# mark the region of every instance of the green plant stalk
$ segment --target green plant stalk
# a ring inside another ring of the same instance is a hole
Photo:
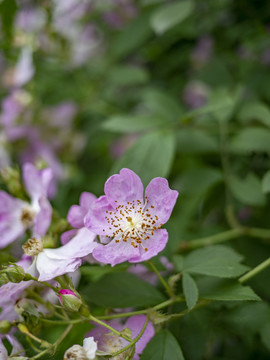
[[[240,236],[245,236],[263,239],[270,239],[270,229],[251,228],[245,227],[238,227],[221,233],[210,236],[192,240],[190,241],[185,241],[180,244],[179,248],[179,252],[183,252],[207,246],[225,242],[239,237]]]
[[[241,277],[240,276],[239,281],[241,284],[244,283],[252,278],[258,274],[262,271],[265,270],[269,265],[270,267],[270,258],[268,258],[268,259],[264,261],[260,264],[251,270]]]
[[[113,357],[118,355],[124,352],[130,348],[130,347],[134,346],[139,339],[140,339],[144,332],[146,328],[149,321],[149,320],[148,316],[147,316],[144,324],[140,332],[136,338],[130,342],[131,343],[127,345],[127,346],[120,350],[116,352],[111,355]]]
[[[150,266],[151,268],[155,273],[166,290],[169,296],[172,297],[174,296],[172,289],[171,289],[160,273],[156,267],[151,261],[147,261],[147,262]]]
[[[98,319],[108,320],[116,318],[126,317],[143,314],[147,314],[149,310],[158,310],[166,307],[178,302],[183,302],[185,301],[184,298],[179,296],[173,299],[170,299],[159,304],[151,308],[147,309],[130,312],[125,312],[127,313],[109,315],[99,316]]]
[[[100,320],[92,315],[90,315],[88,319],[88,320],[93,321],[104,327],[105,327],[118,336],[121,337],[126,340],[130,342],[133,341],[130,338],[122,334],[118,331],[109,325]]]

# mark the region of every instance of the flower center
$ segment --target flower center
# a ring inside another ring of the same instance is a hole
[[[22,247],[25,254],[29,256],[34,256],[39,254],[43,249],[43,243],[41,239],[34,238],[30,238]]]
[[[131,202],[127,202],[125,205],[121,204],[116,207],[115,211],[106,211],[107,216],[105,218],[109,225],[109,230],[113,231],[112,237],[117,244],[119,241],[128,242],[136,249],[139,245],[143,247],[145,251],[149,251],[145,246],[144,248],[143,242],[149,239],[154,235],[154,231],[160,228],[163,224],[156,225],[159,219],[157,215],[153,214],[154,210],[154,205],[147,206],[148,202],[147,197],[145,203],[143,206],[140,200],[134,200]],[[117,203],[117,200],[114,201]]]
[[[26,207],[22,209],[21,215],[20,219],[22,223],[25,228],[29,228],[32,225],[35,218],[35,211],[31,210],[33,209],[29,207]]]

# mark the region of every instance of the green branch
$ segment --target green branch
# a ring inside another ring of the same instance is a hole
[[[268,258],[268,259],[264,261],[253,269],[246,273],[246,274],[239,278],[239,282],[242,283],[244,283],[249,280],[253,277],[260,273],[260,272],[264,270],[269,266],[270,266],[270,258]]]

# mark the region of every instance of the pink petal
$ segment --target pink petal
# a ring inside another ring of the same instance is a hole
[[[164,178],[153,178],[150,182],[146,189],[145,193],[145,197],[147,200],[147,208],[151,209],[151,213],[159,218],[158,219],[157,224],[159,225],[160,223],[165,224],[170,217],[178,196],[178,192],[175,190],[171,190],[168,185],[168,181]],[[151,206],[155,206],[152,210]]]
[[[146,319],[146,315],[135,315],[137,316],[133,316],[128,319],[124,327],[128,327],[131,331],[133,340],[137,336],[143,327]],[[148,343],[154,335],[154,329],[153,325],[151,321],[149,321],[143,334],[138,342],[136,343],[135,350],[136,355],[141,354]],[[136,357],[133,358],[136,359]]]
[[[143,201],[143,185],[138,175],[137,175],[132,171],[128,169],[124,168],[120,170],[120,174],[113,175],[106,181],[104,190],[109,202],[114,206],[116,200],[120,204],[124,204],[129,201],[138,200]]]
[[[120,263],[127,261],[131,258],[137,258],[139,255],[139,249],[134,247],[127,242],[127,243],[121,241],[117,244],[113,239],[109,244],[105,245],[100,244],[94,249],[92,254],[95,259],[101,262],[106,264],[110,264],[113,266]]]
[[[96,199],[92,207],[88,212],[84,219],[85,226],[90,230],[99,235],[109,235],[109,236],[113,234],[113,231],[105,218],[107,215],[106,211],[114,211],[114,208],[109,204],[106,196],[101,196],[100,198]]]
[[[81,197],[80,195],[80,200],[79,202],[81,207],[86,210],[88,211],[90,209],[94,202],[97,198],[94,194],[87,192],[82,192]]]
[[[75,228],[80,228],[84,226],[84,220],[85,212],[80,205],[72,205],[69,210],[67,217],[68,222]]]
[[[50,202],[45,197],[41,197],[38,202],[39,202],[40,210],[36,217],[34,221],[34,229],[33,231],[34,235],[38,235],[42,236],[45,235],[49,227],[51,222],[52,212],[52,208]]]
[[[145,247],[140,247],[140,255],[136,258],[134,257],[129,260],[130,263],[135,263],[145,261],[155,256],[162,251],[165,247],[167,243],[168,239],[168,233],[166,229],[159,229],[154,231],[154,235],[149,237],[151,238],[146,241],[143,241],[143,246]],[[147,247],[147,252],[143,249]]]
[[[37,258],[36,264],[38,272],[39,272],[39,276],[38,280],[41,281],[47,281],[52,279],[58,276],[65,274],[69,272],[74,272],[81,264],[82,263],[81,259],[54,259],[47,255],[45,250],[38,255]]]

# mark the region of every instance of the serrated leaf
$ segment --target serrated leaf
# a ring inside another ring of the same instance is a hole
[[[184,20],[192,13],[194,6],[192,1],[183,0],[183,1],[164,5],[160,7],[155,11],[153,13],[150,20],[151,25],[154,31],[158,34],[162,34],[174,26],[178,24]]]
[[[106,275],[96,283],[90,283],[83,291],[84,296],[88,301],[100,306],[120,308],[126,307],[147,306],[154,305],[163,301],[165,301],[163,295],[154,287],[148,283],[140,279],[133,274],[127,273],[113,273]]]
[[[114,132],[125,133],[136,133],[153,129],[162,126],[166,125],[162,119],[153,116],[133,115],[132,116],[126,115],[115,115],[103,123],[102,127],[107,130]]]
[[[179,344],[173,335],[167,330],[163,330],[155,335],[149,342],[144,350],[140,359],[143,360],[184,360],[183,354]]]
[[[270,191],[270,170],[266,172],[263,177],[262,182],[262,189],[263,193],[269,193]]]
[[[222,245],[216,245],[214,246],[209,246],[205,248],[192,251],[186,258],[185,257],[183,271],[189,273],[207,275],[211,276],[228,278],[237,277],[245,272],[250,268],[246,266],[239,263],[243,258],[240,254],[236,253],[233,249]]]
[[[232,192],[236,199],[244,204],[254,206],[264,206],[266,202],[266,196],[262,193],[261,183],[258,177],[255,174],[251,173],[246,176],[246,178],[242,179],[234,175],[230,175],[230,182],[229,184]]]
[[[199,293],[198,288],[195,281],[194,280],[188,273],[184,273],[183,276],[183,290],[187,305],[189,310],[191,310],[196,304],[198,300]]]
[[[199,280],[197,284],[199,288],[200,296],[205,299],[213,300],[228,301],[242,301],[246,300],[255,301],[261,300],[260,299],[251,288],[247,286],[243,286],[237,282],[229,280],[226,280],[207,277]]]
[[[169,132],[155,132],[141,136],[139,140],[117,161],[112,170],[112,173],[117,173],[122,167],[128,167],[140,176],[144,185],[147,185],[152,178],[157,177],[167,177],[169,173],[175,152],[175,140],[174,133],[167,131]]]

